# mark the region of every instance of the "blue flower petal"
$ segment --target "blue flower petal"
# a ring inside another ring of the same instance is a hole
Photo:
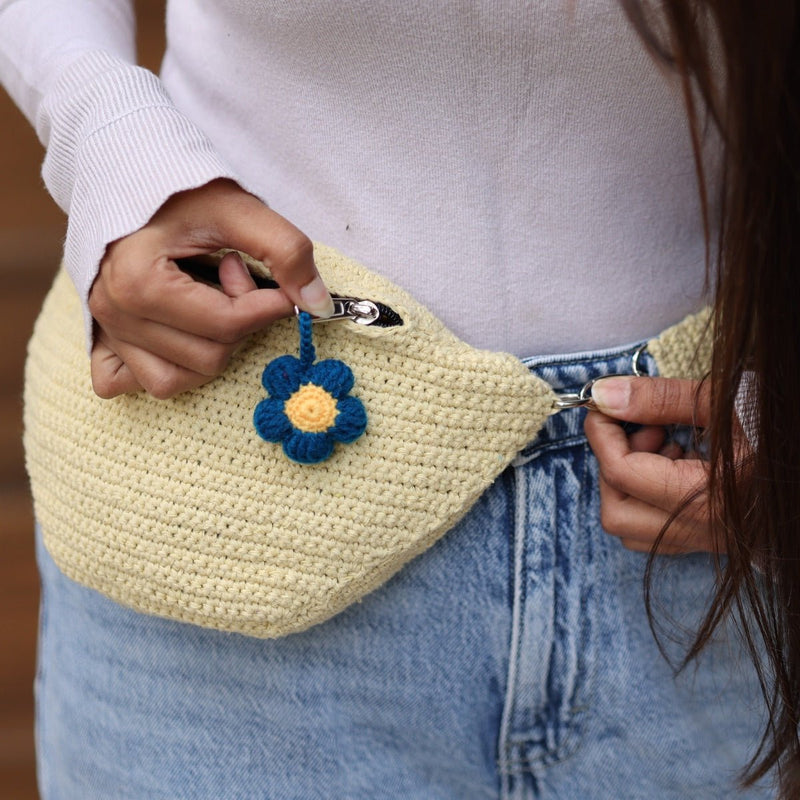
[[[333,440],[328,433],[307,433],[294,429],[283,441],[283,449],[287,457],[298,463],[305,464],[314,464],[325,460],[332,454],[334,445]]]
[[[328,434],[337,441],[344,443],[350,443],[363,434],[367,425],[367,416],[366,411],[360,399],[349,395],[339,400],[337,404],[338,413],[333,427],[329,429]]]
[[[284,355],[273,360],[266,366],[262,376],[262,384],[272,398],[286,400],[298,389],[304,376],[305,369],[299,359],[290,355]]]
[[[266,398],[259,402],[255,409],[253,419],[254,425],[259,435],[268,442],[279,442],[289,435],[293,429],[289,420],[284,411],[285,400],[273,398]]]
[[[339,399],[345,397],[352,388],[354,383],[353,373],[349,366],[340,360],[332,359],[327,359],[318,362],[311,366],[307,374],[307,380],[323,388],[331,394],[334,398]]]

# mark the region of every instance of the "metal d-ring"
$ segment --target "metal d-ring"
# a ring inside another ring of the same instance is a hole
[[[633,375],[637,377],[647,377],[648,375],[647,371],[640,365],[640,360],[642,356],[647,350],[647,343],[645,342],[634,351],[631,358],[631,367]]]

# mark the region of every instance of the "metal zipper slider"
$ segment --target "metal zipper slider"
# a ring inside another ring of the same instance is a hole
[[[334,295],[332,299],[334,304],[334,314],[327,318],[312,317],[312,322],[322,322],[330,320],[349,320],[362,325],[374,325],[378,327],[396,327],[404,324],[402,317],[393,309],[383,303],[370,300]],[[220,287],[217,261],[207,255],[175,260],[181,270],[204,282]],[[251,275],[258,288],[278,289],[279,285],[270,278],[253,274]],[[299,314],[299,308],[294,306],[295,315]]]
[[[362,325],[371,325],[381,317],[381,310],[375,302],[370,300],[336,296],[332,296],[334,307],[334,313],[329,317],[312,317],[312,323],[333,321],[346,319]],[[295,315],[300,314],[300,309],[295,305]]]

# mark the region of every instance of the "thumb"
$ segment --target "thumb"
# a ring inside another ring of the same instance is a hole
[[[260,200],[229,179],[218,179],[199,188],[176,194],[165,203],[146,227],[158,230],[163,241],[174,250],[174,242],[191,245],[178,255],[189,255],[199,252],[211,252],[223,246],[244,252],[263,262],[292,303],[317,316],[330,316],[333,312],[333,301],[315,265],[311,240],[285,218],[273,211]],[[234,276],[234,294],[238,294],[243,285]],[[170,258],[176,254],[169,251]]]
[[[255,197],[235,186],[213,187],[221,194],[215,206],[215,223],[224,245],[247,253],[264,263],[292,303],[316,316],[327,317],[334,312],[332,299],[314,263],[312,242],[290,222],[272,210]]]
[[[238,297],[258,288],[238,252],[233,251],[226,254],[219,263],[218,271],[220,286],[228,297]]]
[[[597,409],[608,416],[627,421],[650,425],[661,425],[680,424],[704,427],[708,424],[709,399],[708,384],[684,379],[615,376],[599,379],[592,385],[591,396]]]

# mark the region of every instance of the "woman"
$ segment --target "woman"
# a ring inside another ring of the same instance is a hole
[[[709,7],[726,83],[722,94],[707,33],[685,3],[671,3],[655,34],[635,3],[625,7],[647,43],[677,69],[662,73],[614,2],[447,6],[377,4],[169,4],[163,82],[133,67],[133,17],[127,3],[8,3],[1,15],[4,80],[47,146],[44,181],[70,217],[64,260],[84,301],[94,389],[103,397],[142,390],[164,399],[217,376],[245,337],[298,306],[322,316],[331,310],[305,235],[331,244],[408,288],[469,344],[516,353],[556,388],[621,370],[631,348],[704,304],[705,249],[720,236],[715,360],[708,408],[685,383],[600,381],[592,394],[602,412],[586,420],[597,462],[580,436],[581,412],[566,413],[527,448],[451,534],[359,605],[307,633],[268,643],[141,616],[66,580],[42,550],[44,599],[38,692],[40,781],[44,797],[677,797],[729,795],[739,766],[752,759],[750,797],[767,796],[771,768],[784,759],[783,792],[792,797],[797,745],[792,613],[793,468],[800,462],[788,420],[797,359],[771,360],[791,321],[763,310],[785,307],[794,207],[766,183],[791,177],[792,112],[793,5],[749,20],[746,7]],[[649,548],[728,553],[716,584],[715,560],[696,554],[664,567],[659,598],[680,621],[697,628],[698,669],[675,678],[650,633],[640,590]],[[701,495],[658,537],[689,491],[704,489],[704,462],[681,458],[652,426],[627,437],[609,416],[657,426],[696,420],[712,430],[707,512]],[[222,293],[190,280],[172,260],[231,246],[268,262],[282,289],[259,291],[234,255],[221,264]],[[754,708],[758,676],[736,665],[731,608],[738,613],[764,680],[772,723],[762,753],[753,755],[763,721]],[[736,394],[759,412],[748,416],[749,445],[734,435]],[[711,591],[718,593],[705,621],[698,610]],[[738,391],[743,371],[757,375]],[[703,155],[699,193],[693,176]],[[664,490],[647,489],[656,474]]]
[[[658,59],[681,74],[697,153],[702,132],[695,97],[702,97],[724,139],[721,219],[717,243],[714,359],[706,399],[701,395],[696,404],[678,396],[688,388],[675,387],[654,398],[656,407],[673,405],[684,412],[665,414],[677,420],[695,419],[707,429],[710,452],[707,487],[697,471],[677,469],[668,480],[674,490],[695,488],[660,541],[667,543],[673,537],[728,554],[722,564],[715,596],[683,663],[695,658],[728,613],[738,619],[748,649],[756,664],[770,719],[759,750],[748,765],[749,780],[755,780],[777,764],[781,797],[794,797],[800,790],[798,724],[798,634],[796,597],[798,438],[792,427],[791,397],[798,384],[798,323],[789,301],[797,255],[798,164],[799,74],[798,5],[780,2],[766,10],[744,3],[669,3],[663,31],[655,31],[639,4],[625,2],[627,12]],[[614,459],[610,486],[605,484],[605,515],[619,520],[617,530],[624,538],[634,525],[640,542],[642,527],[658,528],[664,501],[652,503],[645,523],[641,505],[629,500],[648,496]],[[693,500],[708,499],[709,524],[697,526]],[[613,415],[649,423],[647,410],[633,415],[608,406]],[[702,193],[709,165],[698,165]],[[595,443],[590,427],[603,425],[599,419],[587,423],[587,434]],[[687,534],[681,518],[694,529]],[[627,503],[629,516],[618,512]]]

